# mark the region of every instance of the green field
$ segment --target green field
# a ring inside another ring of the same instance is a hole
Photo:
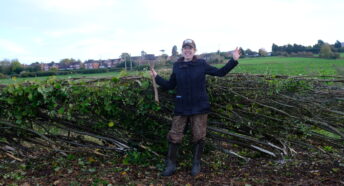
[[[244,58],[239,60],[239,65],[231,72],[236,73],[265,74],[278,75],[276,74],[283,75],[339,75],[344,76],[344,59],[339,59],[335,60],[329,59],[312,58],[290,57],[261,57],[257,58]],[[69,78],[92,77],[106,77],[117,76],[121,73],[115,72],[107,72],[109,73],[86,74],[79,74],[65,75],[57,76],[57,78]],[[9,79],[1,79],[0,84],[7,84],[15,82],[21,82],[27,80],[33,81],[40,80],[44,80],[49,77],[38,77],[36,78],[19,78],[15,80]],[[129,75],[135,75],[139,74],[139,72],[128,72]],[[225,64],[216,64],[212,66],[220,67]],[[149,76],[148,71],[145,74],[145,76]],[[344,56],[343,52],[341,55]]]
[[[339,59],[335,60],[329,59],[311,58],[290,57],[263,57],[259,58],[245,58],[239,60],[239,65],[231,72],[238,73],[262,74],[283,75],[340,75],[344,76],[344,59]],[[213,65],[219,67],[223,64]]]

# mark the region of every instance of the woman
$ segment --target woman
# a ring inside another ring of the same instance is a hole
[[[196,48],[195,42],[190,39],[183,40],[182,49],[182,57],[178,61],[173,64],[173,70],[169,80],[168,81],[159,76],[155,70],[151,68],[151,74],[155,79],[156,83],[162,88],[167,90],[176,88],[176,93],[174,115],[172,121],[172,126],[167,136],[169,144],[167,158],[167,164],[166,169],[162,172],[162,176],[171,176],[176,170],[176,162],[178,146],[182,141],[184,128],[188,121],[189,121],[192,127],[193,157],[191,176],[195,176],[201,172],[201,155],[203,151],[204,141],[206,135],[207,119],[210,108],[209,99],[206,90],[206,74],[214,76],[224,76],[237,65],[240,54],[238,48],[235,49],[231,58],[226,65],[219,69],[208,64],[203,59],[199,59],[195,56]]]

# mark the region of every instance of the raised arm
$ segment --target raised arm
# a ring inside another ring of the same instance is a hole
[[[208,64],[209,63],[204,62],[205,64],[205,73],[209,75],[216,76],[220,76],[220,77],[224,76],[229,72],[237,65],[238,65],[238,61],[234,60],[235,59],[230,59],[226,64],[226,65],[221,68],[217,68]]]
[[[240,51],[237,46],[237,48],[233,51],[232,56],[232,57],[226,64],[226,65],[219,69],[215,67],[211,66],[205,62],[205,73],[211,75],[216,76],[220,76],[220,77],[224,76],[230,71],[237,65],[238,65],[238,61],[237,61],[240,57]]]

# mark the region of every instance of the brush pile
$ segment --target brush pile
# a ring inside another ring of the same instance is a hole
[[[154,93],[151,79],[140,76],[128,76],[119,78],[91,78],[60,80],[52,78],[42,82],[28,82],[0,87],[0,150],[14,157],[30,154],[29,144],[34,144],[49,148],[63,154],[68,151],[75,150],[80,147],[85,148],[111,150],[124,152],[133,148],[143,149],[147,152],[159,156],[164,155],[166,148],[166,135],[169,130],[173,113],[175,92],[158,89],[160,103],[154,102]],[[344,144],[344,77],[274,76],[268,75],[230,74],[224,77],[207,77],[207,85],[212,111],[209,115],[207,141],[212,148],[246,160],[257,155],[264,155],[274,158],[293,155],[302,150],[327,153],[343,154]],[[168,78],[167,73],[163,77]]]

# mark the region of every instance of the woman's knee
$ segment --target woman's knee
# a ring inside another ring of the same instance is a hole
[[[172,143],[176,143],[178,144],[182,143],[183,135],[184,137],[183,133],[178,133],[171,131],[170,131],[167,136],[167,140]]]

